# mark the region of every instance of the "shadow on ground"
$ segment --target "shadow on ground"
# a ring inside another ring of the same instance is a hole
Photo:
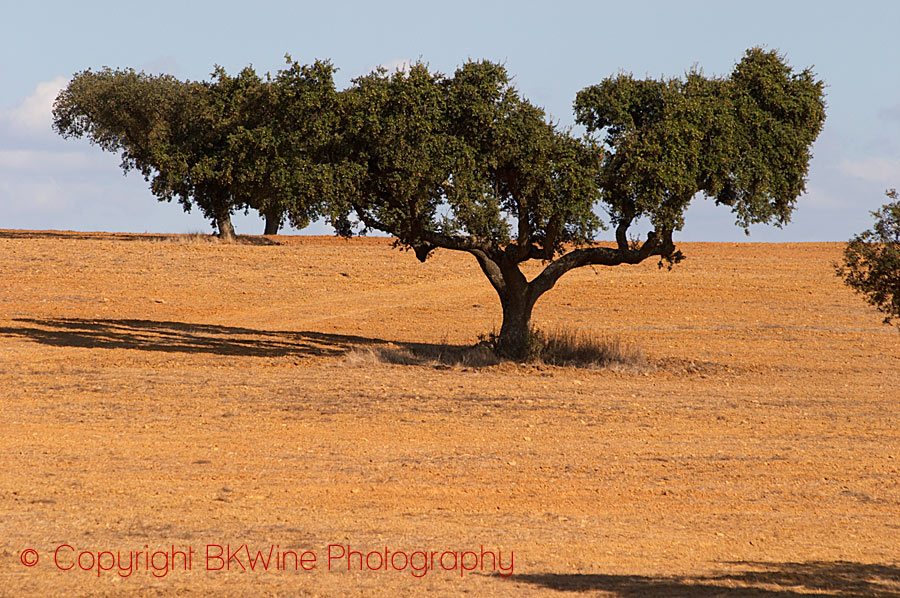
[[[212,234],[195,233],[181,234],[121,233],[61,231],[0,230],[0,239],[55,239],[78,240],[131,241],[141,241],[164,242],[176,244],[188,244],[225,243]],[[281,245],[278,241],[264,236],[248,235],[237,235],[233,244],[244,245]]]
[[[445,368],[458,366],[478,368],[496,365],[501,361],[486,342],[470,345],[397,342],[375,338],[308,331],[272,331],[226,326],[137,319],[15,318],[19,326],[0,326],[0,336],[19,337],[50,346],[137,350],[176,353],[195,353],[255,357],[285,357],[289,356],[344,357],[348,364],[363,367],[380,363],[400,365],[417,365]],[[624,366],[624,371],[647,371],[661,369],[681,374],[712,373],[722,370],[717,364],[673,359],[660,359],[654,364],[630,363],[627,357],[619,363],[614,360],[610,367]],[[570,364],[579,367],[594,367],[589,364]]]
[[[264,357],[297,356],[337,356],[360,346],[387,345],[387,341],[357,336],[298,331],[269,331],[235,327],[152,320],[55,318],[43,319],[18,318],[14,320],[22,326],[0,327],[0,335],[24,338],[49,346],[137,350],[180,353],[205,353],[221,355]]]
[[[508,580],[530,584],[562,592],[602,592],[620,598],[671,598],[675,597],[720,598],[797,598],[813,596],[820,598],[900,598],[900,567],[893,565],[814,561],[799,563],[735,562],[728,564],[745,570],[709,576],[665,577],[651,577],[627,575],[578,574],[538,574],[509,576]]]
[[[0,327],[0,336],[19,337],[50,346],[137,350],[176,353],[201,353],[238,356],[261,357],[307,356],[330,357],[346,355],[349,362],[364,365],[375,362],[408,365],[479,365],[474,357],[483,354],[483,349],[448,344],[396,343],[376,338],[305,331],[272,331],[226,326],[136,319],[16,318],[17,326]],[[493,354],[489,353],[480,360],[489,362]]]

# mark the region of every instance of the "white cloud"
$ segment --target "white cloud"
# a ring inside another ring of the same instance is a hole
[[[848,200],[845,196],[835,192],[835,187],[824,184],[809,184],[807,192],[798,198],[797,209],[800,210],[810,209],[819,210],[828,210],[843,209],[853,205],[853,202]]]
[[[26,179],[9,181],[0,188],[0,202],[4,207],[4,211],[15,225],[19,225],[19,220],[24,216],[34,216],[33,220],[38,221],[46,219],[48,215],[62,213],[72,208],[74,203],[72,195],[65,186],[51,179]]]
[[[26,135],[47,133],[51,132],[52,114],[52,106],[58,94],[68,83],[68,78],[60,76],[48,81],[39,83],[31,94],[26,97],[13,107],[0,111],[0,119],[15,132]]]
[[[68,208],[72,207],[72,199],[70,195],[63,186],[53,181],[41,181],[30,184],[31,192],[27,195],[34,207],[41,210],[54,209],[54,210]]]
[[[842,159],[839,165],[839,169],[844,173],[850,176],[872,182],[895,185],[900,184],[900,158],[879,158],[855,160]]]

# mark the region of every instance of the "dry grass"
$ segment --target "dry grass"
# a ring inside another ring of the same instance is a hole
[[[581,329],[558,328],[547,332],[536,330],[532,332],[528,361],[547,365],[572,367],[642,369],[651,367],[639,346],[616,337],[600,336]],[[498,365],[501,360],[494,348],[496,344],[496,334],[490,334],[475,346],[460,346],[450,345],[445,342],[437,344],[411,344],[400,346],[392,344],[384,347],[364,347],[355,348],[345,354],[345,363],[352,366],[370,366],[380,364],[471,367],[476,368]]]
[[[219,244],[227,243],[214,234],[193,231],[185,234],[179,234],[167,235],[152,239],[153,242],[180,245],[185,245],[194,246],[198,245]]]
[[[270,237],[247,235],[237,235],[234,240],[225,240],[213,233],[206,233],[197,231],[193,231],[188,233],[183,234],[163,235],[150,240],[155,242],[178,245],[191,246],[220,245],[279,245],[279,242]]]
[[[492,349],[482,342],[472,347],[462,347],[443,344],[432,345],[418,344],[406,346],[399,346],[355,348],[345,354],[345,364],[358,367],[381,364],[439,366],[453,366],[477,368],[497,365],[500,361]]]
[[[687,244],[689,259],[669,273],[653,264],[571,272],[539,304],[538,319],[547,331],[561,325],[639,343],[650,361],[647,370],[502,364],[485,368],[345,364],[348,348],[382,348],[390,359],[473,349],[472,331],[489,331],[499,317],[495,293],[470,255],[440,251],[425,263],[392,248],[390,239],[280,236],[281,246],[148,244],[148,234],[0,231],[0,291],[0,531],[0,596],[395,596],[414,595],[524,598],[608,596],[900,597],[898,522],[900,459],[900,335],[827,269],[841,254],[841,244]],[[401,571],[327,570],[327,546],[344,543],[359,551],[515,550],[515,574],[508,579],[483,571],[442,571],[439,562],[421,580]],[[114,571],[57,570],[53,552],[64,541],[79,551],[138,551],[194,548],[194,567],[158,579],[145,567],[124,579]],[[257,550],[311,550],[320,557],[314,571],[206,570],[204,545],[211,542]],[[24,567],[18,557],[28,548],[41,553],[37,567]]]
[[[603,336],[581,329],[557,328],[547,332],[537,330],[533,331],[534,355],[535,360],[549,365],[587,367],[612,368],[622,367],[627,368],[642,368],[647,366],[647,360],[639,346],[616,337]]]

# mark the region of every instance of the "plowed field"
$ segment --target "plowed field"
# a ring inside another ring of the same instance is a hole
[[[668,273],[654,262],[631,267],[584,269],[567,274],[537,305],[534,323],[544,328],[573,327],[639,345],[648,359],[641,366],[592,369],[504,363],[484,367],[427,359],[396,364],[383,356],[452,353],[500,325],[499,301],[471,257],[440,250],[425,265],[381,239],[277,238],[278,244],[219,245],[191,237],[0,231],[0,596],[609,596],[900,597],[900,334],[833,276],[841,244],[682,244],[687,260]]]

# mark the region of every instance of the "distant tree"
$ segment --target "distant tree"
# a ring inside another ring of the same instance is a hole
[[[153,76],[130,69],[118,70],[105,68],[97,72],[88,70],[75,74],[69,84],[57,97],[53,111],[55,130],[64,137],[86,137],[104,150],[121,154],[121,166],[124,171],[138,170],[150,184],[151,191],[161,200],[170,201],[176,197],[187,212],[196,203],[216,224],[220,235],[228,238],[234,236],[230,218],[234,205],[226,192],[203,184],[197,189],[190,178],[193,171],[201,173],[206,165],[197,162],[197,146],[210,137],[207,127],[212,115],[209,86],[202,83],[180,81],[168,75]]]
[[[378,71],[355,80],[343,96],[345,122],[340,130],[345,173],[354,180],[343,201],[332,203],[333,217],[344,234],[371,229],[385,231],[424,261],[435,247],[471,253],[498,294],[504,315],[496,347],[502,355],[520,359],[529,354],[532,310],[538,298],[553,287],[563,274],[580,266],[636,264],[656,255],[671,265],[682,258],[671,236],[683,227],[683,214],[693,196],[701,192],[732,208],[743,227],[755,222],[786,223],[804,184],[812,144],[824,122],[823,84],[808,70],[795,75],[776,53],[749,50],[730,78],[708,78],[691,71],[684,80],[639,81],[622,74],[579,92],[575,104],[577,120],[593,132],[606,133],[602,143],[588,137],[578,139],[547,120],[545,112],[519,96],[502,66],[488,62],[466,62],[451,78],[430,71],[420,62],[404,73]],[[593,241],[605,225],[594,209],[599,206],[608,214],[617,238],[613,247]],[[642,243],[628,238],[629,227],[639,218],[647,218],[655,228]],[[544,270],[529,282],[520,266],[531,259],[545,263]]]
[[[234,77],[228,76],[223,69],[217,68],[209,86],[214,108],[210,115],[208,130],[224,143],[201,144],[198,155],[206,158],[211,180],[225,182],[235,206],[257,210],[265,219],[265,234],[276,234],[286,219],[298,228],[304,228],[319,215],[321,205],[330,192],[336,174],[330,153],[338,121],[338,96],[333,83],[334,68],[329,62],[317,61],[311,65],[301,65],[287,56],[287,66],[273,78],[261,79],[249,67]]]
[[[288,66],[273,79],[259,77],[250,66],[233,77],[217,66],[210,82],[183,82],[167,75],[153,76],[128,70],[86,71],[76,74],[54,104],[54,128],[65,137],[86,137],[106,151],[121,152],[123,170],[137,169],[151,185],[151,191],[162,201],[177,198],[187,212],[195,205],[213,222],[220,236],[229,240],[235,235],[230,216],[237,210],[256,209],[266,218],[266,234],[275,234],[285,217],[301,228],[317,215],[322,196],[316,189],[329,165],[320,150],[329,143],[334,130],[327,122],[334,119],[336,95],[333,84],[333,67],[326,61],[303,67],[288,58]]]
[[[885,193],[891,201],[872,214],[876,221],[873,228],[853,237],[844,249],[843,263],[837,268],[837,274],[843,278],[845,283],[859,293],[863,294],[867,302],[886,314],[884,322],[890,324],[893,318],[900,318],[900,203],[897,191],[893,188]]]

